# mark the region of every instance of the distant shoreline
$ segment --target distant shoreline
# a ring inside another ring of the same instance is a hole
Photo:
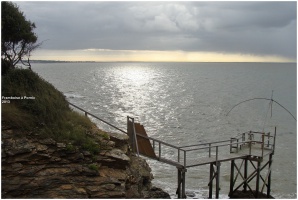
[[[179,62],[175,61],[171,62],[167,61],[71,61],[53,60],[32,60],[29,62],[34,63],[274,63],[295,64],[298,62],[244,62],[246,61],[242,62]]]

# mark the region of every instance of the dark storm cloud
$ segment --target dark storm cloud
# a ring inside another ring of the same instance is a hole
[[[36,23],[37,27],[36,31],[40,40],[47,40],[42,47],[46,49],[89,49],[94,48],[120,50],[171,50],[194,51],[209,51],[233,53],[242,53],[262,55],[278,55],[296,59],[296,22],[296,2],[16,2],[29,19]]]

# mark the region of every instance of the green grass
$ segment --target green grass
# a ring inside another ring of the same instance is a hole
[[[10,104],[2,104],[2,122],[9,124],[11,127],[20,129],[26,131],[33,131],[42,137],[50,137],[60,142],[65,142],[67,143],[89,151],[94,154],[98,153],[101,147],[100,142],[89,136],[92,129],[95,125],[85,116],[71,110],[63,94],[56,89],[49,83],[41,78],[33,71],[25,69],[15,69],[9,71],[6,75],[2,76],[2,96],[7,97],[13,96],[20,97],[34,97],[34,99],[30,99],[10,100]],[[108,138],[105,134],[98,134],[102,137]]]

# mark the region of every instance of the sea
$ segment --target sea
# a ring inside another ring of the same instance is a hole
[[[137,122],[143,124],[149,136],[168,143],[178,146],[228,139],[240,133],[249,131],[274,132],[275,126],[277,130],[275,153],[273,157],[271,187],[271,195],[276,198],[297,199],[297,122],[292,116],[297,117],[297,63],[211,63],[117,62],[95,62],[93,63],[32,63],[32,69],[43,78],[52,84],[65,95],[68,101],[82,108],[120,128],[126,130],[127,116],[133,117]],[[208,198],[209,165],[189,168],[186,173],[186,190],[187,198]],[[146,158],[151,168],[154,177],[153,184],[163,189],[170,194],[172,198],[177,198],[176,192],[177,186],[177,168]],[[220,183],[220,198],[228,198],[230,179],[230,163],[226,162],[221,164]],[[115,132],[109,126],[92,119],[100,129]],[[165,156],[171,157],[173,152],[169,150]],[[267,100],[259,98],[273,99],[274,102]]]

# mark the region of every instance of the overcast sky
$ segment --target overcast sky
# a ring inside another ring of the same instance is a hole
[[[161,59],[170,60],[178,57],[187,61],[200,61],[204,58],[208,58],[212,61],[218,61],[217,58],[224,57],[238,61],[237,57],[246,60],[257,58],[270,61],[276,59],[287,61],[296,61],[297,50],[297,22],[296,17],[297,7],[296,2],[16,2],[27,18],[36,24],[37,28],[35,29],[40,41],[44,41],[42,47],[34,53],[36,58],[45,59],[68,60],[123,60],[128,59],[132,60]]]

